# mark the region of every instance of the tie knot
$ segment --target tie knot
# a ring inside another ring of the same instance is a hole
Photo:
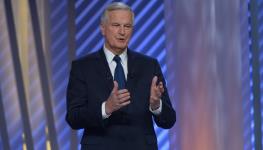
[[[116,56],[112,59],[117,63],[120,63],[121,62],[121,58],[117,55],[114,55]]]

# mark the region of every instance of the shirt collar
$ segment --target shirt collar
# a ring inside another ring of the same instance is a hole
[[[116,54],[113,54],[109,49],[108,50],[104,44],[103,50],[104,52],[108,63],[111,63],[112,62],[115,55]],[[127,48],[123,51],[124,52],[119,55],[119,56],[121,59],[122,63],[127,61]]]

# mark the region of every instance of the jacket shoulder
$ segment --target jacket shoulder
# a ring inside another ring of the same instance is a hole
[[[72,65],[76,65],[76,64],[80,65],[84,65],[85,64],[86,65],[92,62],[98,58],[99,56],[99,52],[97,51],[92,53],[91,53],[84,56],[76,59],[72,61]]]
[[[133,51],[130,50],[129,53],[134,57],[137,59],[144,61],[151,62],[156,62],[157,60],[157,59],[152,57],[139,52]]]

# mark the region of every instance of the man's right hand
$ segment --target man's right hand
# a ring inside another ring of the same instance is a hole
[[[105,110],[107,115],[111,115],[114,111],[116,111],[125,106],[129,104],[130,104],[130,94],[128,90],[126,89],[124,89],[118,90],[118,84],[115,80],[114,82],[114,86],[112,91],[110,95],[105,104]]]

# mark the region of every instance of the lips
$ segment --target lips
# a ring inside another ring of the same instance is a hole
[[[125,40],[125,38],[117,38],[118,41],[120,41],[124,42]]]

